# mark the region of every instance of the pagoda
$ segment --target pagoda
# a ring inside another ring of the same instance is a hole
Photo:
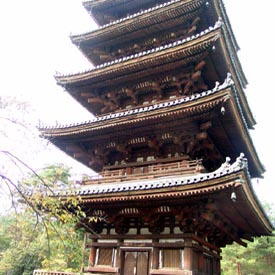
[[[85,247],[88,252],[83,272],[91,274],[149,275],[220,275],[221,248],[234,242],[245,245],[245,240],[252,241],[254,237],[271,234],[272,228],[252,188],[251,179],[263,176],[264,168],[258,157],[249,132],[256,123],[249,107],[244,91],[247,81],[237,55],[239,48],[235,38],[222,0],[92,0],[83,2],[84,7],[98,24],[97,30],[71,36],[71,40],[94,66],[87,71],[66,75],[56,75],[57,83],[95,116],[89,121],[77,124],[40,128],[41,135],[72,157],[97,172],[97,176],[87,180],[73,190],[56,190],[55,196],[63,198],[70,196],[81,197],[80,206],[87,216],[78,224],[86,229]]]

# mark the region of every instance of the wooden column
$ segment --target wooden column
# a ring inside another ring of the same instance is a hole
[[[184,241],[184,269],[192,271],[193,269],[193,256],[192,239],[190,238],[186,238]]]
[[[132,167],[126,167],[126,173],[127,175],[131,175],[132,173]]]
[[[93,267],[95,265],[96,253],[96,247],[94,245],[95,241],[96,243],[97,241],[96,239],[92,239],[92,243],[93,243],[92,247],[90,248],[89,259],[88,265],[89,267]]]
[[[123,266],[121,266],[123,262],[121,252],[121,247],[123,243],[121,240],[117,240],[117,250],[116,261],[115,265],[121,272],[122,267]]]
[[[152,269],[158,269],[159,267],[159,248],[155,246],[158,244],[158,240],[153,240],[153,250],[152,265]]]
[[[199,272],[203,273],[204,269],[204,258],[203,251],[199,251],[198,254],[198,268]]]
[[[221,274],[221,270],[220,259],[218,258],[214,258],[213,262],[214,262],[213,264],[214,268],[213,273],[214,271],[214,275],[219,275]]]

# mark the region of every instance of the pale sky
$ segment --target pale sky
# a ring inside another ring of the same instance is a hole
[[[87,120],[92,117],[87,113],[55,83],[54,75],[56,71],[63,73],[74,73],[91,67],[86,59],[70,41],[69,33],[77,34],[94,29],[95,25],[83,6],[81,0],[50,0],[46,1],[32,0],[0,1],[0,30],[1,34],[0,53],[0,72],[1,78],[0,95],[14,95],[22,97],[28,100],[36,110],[33,119],[40,120],[45,123],[53,124],[57,121],[67,123]],[[259,198],[273,202],[273,180],[275,172],[273,161],[275,151],[271,132],[273,125],[275,92],[273,83],[275,58],[274,54],[275,44],[273,36],[275,0],[254,1],[248,0],[224,0],[232,27],[241,49],[239,55],[244,71],[249,83],[246,90],[246,94],[252,111],[257,121],[256,130],[251,132],[259,156],[267,171],[264,175],[265,179],[254,185]]]

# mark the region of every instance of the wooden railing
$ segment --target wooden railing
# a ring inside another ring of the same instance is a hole
[[[169,176],[180,175],[191,175],[200,173],[205,171],[201,160],[190,160],[192,161],[184,160],[180,161],[171,162],[163,163],[157,163],[153,164],[147,163],[142,165],[141,163],[129,165],[115,169],[113,167],[106,169],[95,177],[85,182],[84,184],[97,184],[104,183],[119,182],[136,179],[148,179],[152,178]]]

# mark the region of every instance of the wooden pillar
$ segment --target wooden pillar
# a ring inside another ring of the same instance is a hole
[[[96,253],[96,247],[94,245],[95,241],[96,243],[97,241],[96,239],[92,239],[92,244],[93,242],[91,249],[90,247],[89,260],[88,265],[89,267],[93,267],[95,265]]]
[[[212,260],[213,271],[213,275],[220,275],[221,273],[221,267],[220,262],[221,260],[218,254],[215,258],[214,256]]]
[[[126,173],[127,175],[131,175],[132,173],[132,167],[126,167]]]
[[[221,259],[219,258],[215,258],[216,268],[215,272],[217,272],[214,274],[220,275],[221,273]]]
[[[122,266],[121,266],[123,262],[122,257],[121,247],[123,243],[121,240],[118,240],[117,243],[117,250],[116,261],[115,265],[120,271],[122,268]]]
[[[203,273],[204,269],[204,256],[203,251],[199,251],[198,254],[198,268],[199,272]]]
[[[152,265],[152,269],[158,269],[159,267],[159,248],[155,246],[158,244],[158,240],[153,240],[153,250]]]
[[[184,241],[184,269],[187,270],[192,271],[193,269],[193,256],[192,239],[190,238],[186,238]]]

